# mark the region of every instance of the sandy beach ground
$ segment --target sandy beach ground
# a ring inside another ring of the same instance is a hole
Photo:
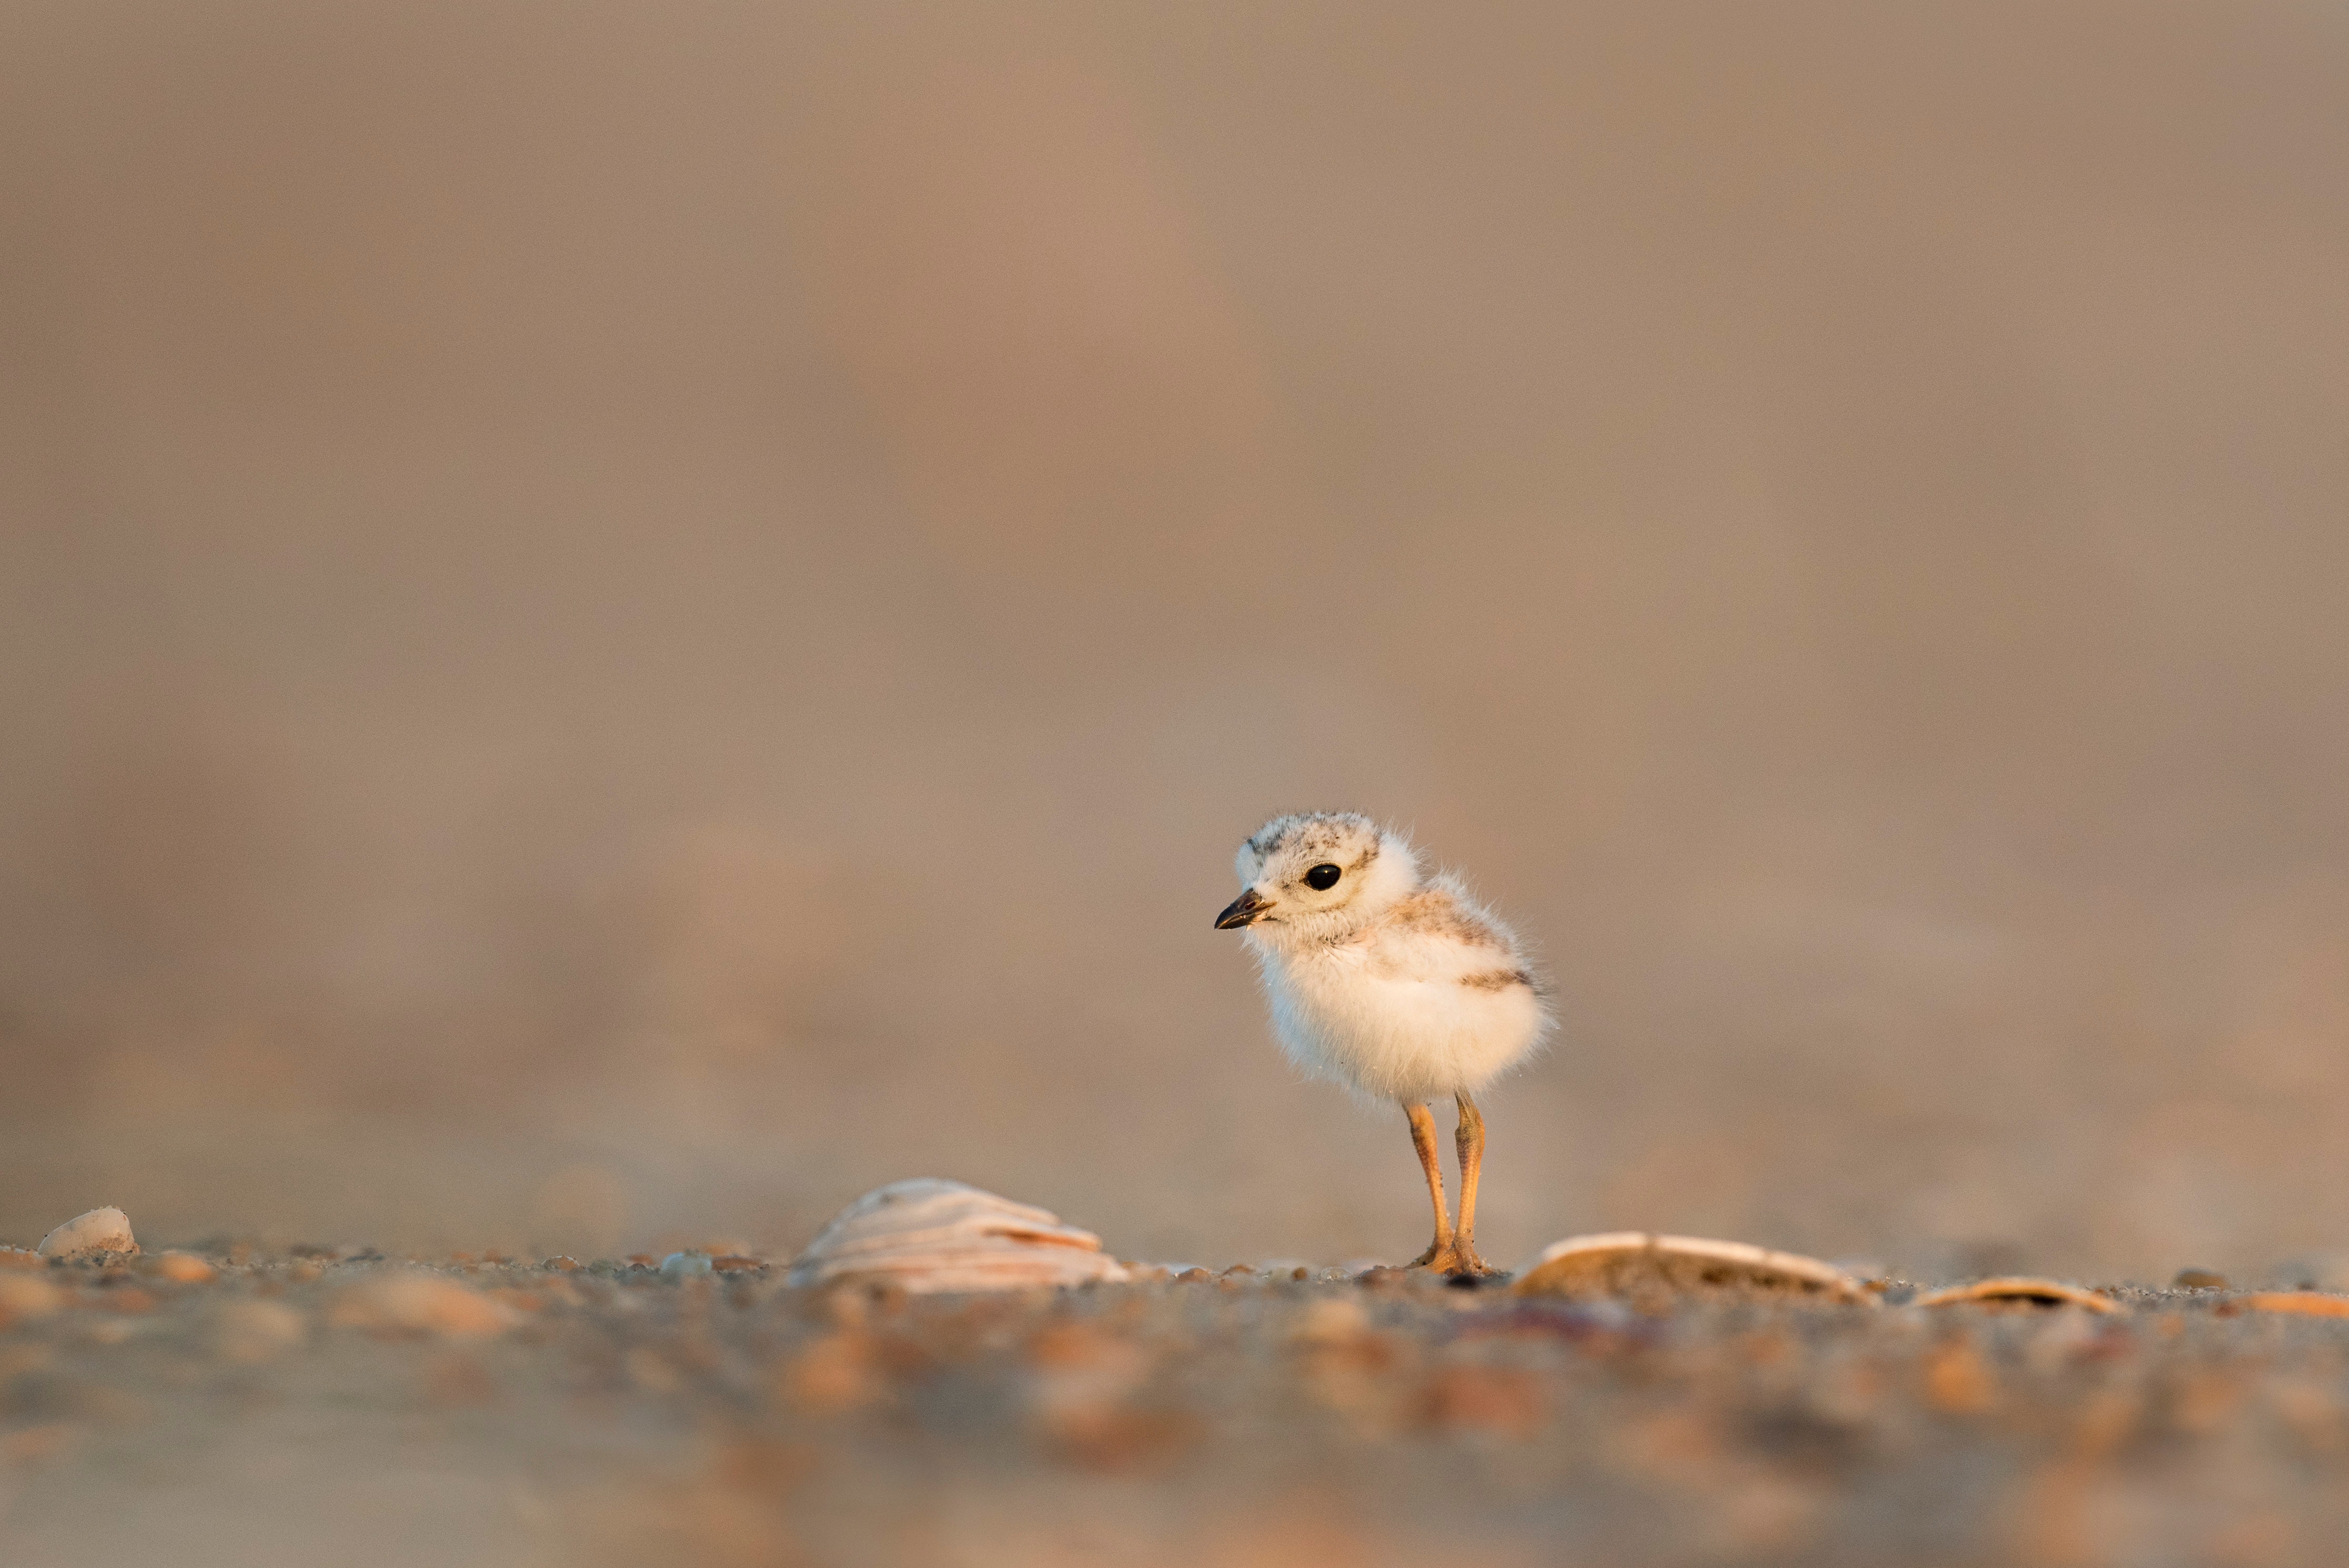
[[[1920,1306],[1899,1281],[1870,1308],[1696,1301],[1662,1312],[1296,1265],[1040,1293],[919,1297],[866,1287],[788,1288],[772,1262],[732,1256],[691,1275],[651,1260],[394,1260],[325,1247],[267,1254],[221,1245],[171,1257],[0,1270],[0,1543],[21,1568],[70,1568],[152,1561],[264,1568],[635,1563],[968,1565],[1410,1563],[2242,1564],[2323,1563],[2349,1524],[2349,1319],[2275,1309],[2275,1298],[2221,1289],[2109,1292],[2116,1311]],[[2349,1299],[2298,1292],[2302,1309],[2339,1313]]]

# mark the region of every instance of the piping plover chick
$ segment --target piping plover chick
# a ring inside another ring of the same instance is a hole
[[[1240,846],[1235,863],[1244,892],[1216,918],[1216,930],[1241,928],[1257,958],[1278,1038],[1289,1058],[1309,1072],[1402,1107],[1433,1201],[1436,1233],[1415,1264],[1452,1274],[1489,1274],[1474,1244],[1475,1211],[1484,1140],[1484,1123],[1471,1095],[1532,1052],[1553,1025],[1537,982],[1515,934],[1449,874],[1424,875],[1417,852],[1403,837],[1352,812],[1278,816]],[[1430,1099],[1444,1094],[1455,1099],[1462,1195],[1456,1228],[1447,1210]]]

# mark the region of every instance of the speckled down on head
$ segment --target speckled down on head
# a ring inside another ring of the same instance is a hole
[[[1483,1121],[1470,1097],[1529,1056],[1554,1026],[1542,985],[1516,934],[1449,873],[1429,876],[1407,837],[1356,812],[1277,816],[1244,841],[1234,861],[1243,891],[1216,919],[1217,929],[1240,929],[1256,957],[1279,1044],[1297,1066],[1368,1097],[1399,1102],[1405,1109],[1438,1212],[1438,1237],[1426,1260],[1486,1273],[1470,1243]],[[1459,1103],[1464,1219],[1455,1238],[1445,1215],[1426,1101],[1448,1094]]]

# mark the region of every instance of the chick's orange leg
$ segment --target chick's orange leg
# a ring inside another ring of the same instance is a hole
[[[1404,1106],[1413,1144],[1424,1173],[1434,1213],[1434,1237],[1429,1247],[1411,1266],[1450,1270],[1454,1261],[1454,1235],[1443,1181],[1434,1120],[1428,1106],[1423,1103]]]
[[[1458,1121],[1455,1142],[1461,1171],[1462,1191],[1459,1222],[1453,1246],[1454,1263],[1449,1273],[1482,1275],[1495,1272],[1479,1257],[1474,1243],[1475,1209],[1485,1132],[1482,1116],[1465,1091],[1457,1093]]]

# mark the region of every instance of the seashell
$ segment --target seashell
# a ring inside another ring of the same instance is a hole
[[[2003,1276],[1946,1288],[1918,1296],[1913,1305],[1930,1307],[1976,1304],[1995,1309],[2046,1309],[2075,1305],[2094,1313],[2113,1314],[2121,1310],[2113,1300],[2077,1286],[2055,1281],[2023,1276]]]
[[[2220,1315],[2233,1315],[2244,1312],[2252,1312],[2329,1317],[2349,1317],[2349,1295],[2313,1291],[2274,1291],[2251,1293],[2224,1301],[2216,1310]]]
[[[1824,1304],[1881,1305],[1857,1277],[1819,1260],[1741,1243],[1632,1232],[1572,1237],[1553,1244],[1520,1271],[1513,1293],[1590,1297],[1623,1296],[1651,1309],[1661,1309],[1680,1298],[1713,1295],[1755,1296]]]
[[[108,1207],[87,1212],[51,1231],[39,1244],[39,1253],[46,1257],[70,1257],[115,1253],[136,1255],[140,1251],[126,1215],[119,1208]]]
[[[825,1225],[793,1262],[787,1279],[796,1286],[854,1278],[890,1282],[909,1292],[968,1292],[1126,1281],[1124,1267],[1102,1252],[1097,1235],[1062,1223],[1055,1215],[954,1181],[925,1178],[891,1182],[857,1199]]]

